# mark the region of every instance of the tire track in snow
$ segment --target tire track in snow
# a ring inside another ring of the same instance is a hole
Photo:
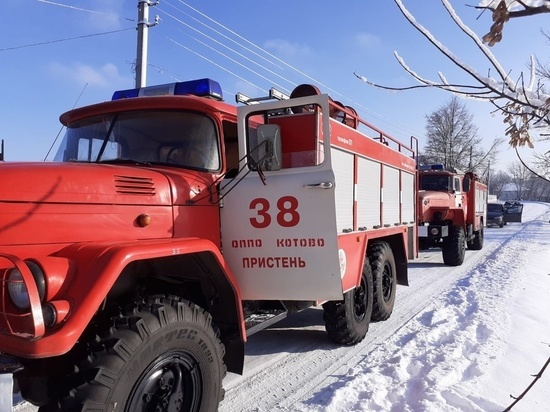
[[[371,410],[439,410],[445,404],[445,411],[501,411],[505,405],[497,405],[486,399],[479,399],[474,395],[461,392],[455,385],[479,377],[491,362],[495,362],[494,353],[498,353],[508,322],[505,316],[507,303],[516,291],[515,287],[524,274],[522,269],[533,250],[525,249],[525,244],[533,235],[542,222],[536,221],[524,225],[517,233],[486,257],[485,262],[470,272],[445,294],[430,305],[427,310],[408,324],[382,348],[372,352],[366,361],[352,369],[349,373],[351,385],[356,381],[360,388],[364,388],[362,400],[356,403],[346,404],[348,387],[341,391],[335,389],[328,405],[338,405],[338,410],[354,411]],[[502,313],[504,317],[495,323],[494,313]],[[493,273],[498,273],[500,277],[494,278]]]

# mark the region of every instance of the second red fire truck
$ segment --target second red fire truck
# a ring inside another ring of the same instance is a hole
[[[427,249],[431,247],[441,247],[443,260],[446,265],[455,266],[461,265],[464,261],[466,248],[473,250],[481,250],[483,246],[484,227],[486,223],[487,207],[487,185],[479,179],[477,175],[471,172],[464,173],[453,169],[446,169],[441,165],[428,165],[419,167],[418,218],[419,249]]]

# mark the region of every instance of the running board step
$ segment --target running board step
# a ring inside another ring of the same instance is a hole
[[[260,309],[246,317],[245,322],[246,331],[248,337],[255,333],[268,327],[278,322],[287,317],[288,311],[285,309]]]

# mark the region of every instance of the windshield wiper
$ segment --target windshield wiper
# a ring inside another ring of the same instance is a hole
[[[152,166],[151,162],[146,162],[132,159],[128,158],[116,158],[112,159],[108,159],[97,161],[97,163],[119,164],[133,164],[143,166]]]
[[[113,130],[118,118],[118,114],[116,114],[113,118],[111,124],[110,124],[100,149],[97,158],[95,160],[99,162],[101,158],[102,157],[106,147],[109,140],[109,136],[110,136]]]

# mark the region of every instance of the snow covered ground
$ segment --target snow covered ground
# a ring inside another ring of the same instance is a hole
[[[503,232],[498,229],[486,229],[487,240],[500,242],[499,246],[488,254],[439,296],[433,298],[427,306],[382,345],[367,354],[364,361],[350,367],[340,385],[324,388],[327,400],[321,405],[306,401],[295,410],[354,411],[501,411],[512,403],[511,394],[518,396],[528,385],[550,356],[550,213],[547,205],[527,204],[522,226],[509,225]],[[550,369],[525,397],[514,407],[513,411],[550,411]],[[437,274],[446,275],[438,269]]]
[[[339,347],[329,341],[324,330],[321,309],[315,308],[293,315],[276,325],[251,337],[247,345],[245,371],[242,376],[229,374],[224,383],[227,392],[220,408],[221,412],[262,411],[344,412],[358,411],[503,411],[525,390],[550,356],[550,205],[526,202],[522,224],[513,223],[501,228],[486,228],[484,248],[480,251],[468,251],[464,265],[457,267],[444,266],[438,250],[423,251],[410,266],[410,287],[398,287],[395,311],[389,321],[372,324],[365,340],[354,347]],[[529,412],[550,411],[550,368],[512,410]],[[29,412],[38,409],[24,403],[13,406],[15,412]]]

